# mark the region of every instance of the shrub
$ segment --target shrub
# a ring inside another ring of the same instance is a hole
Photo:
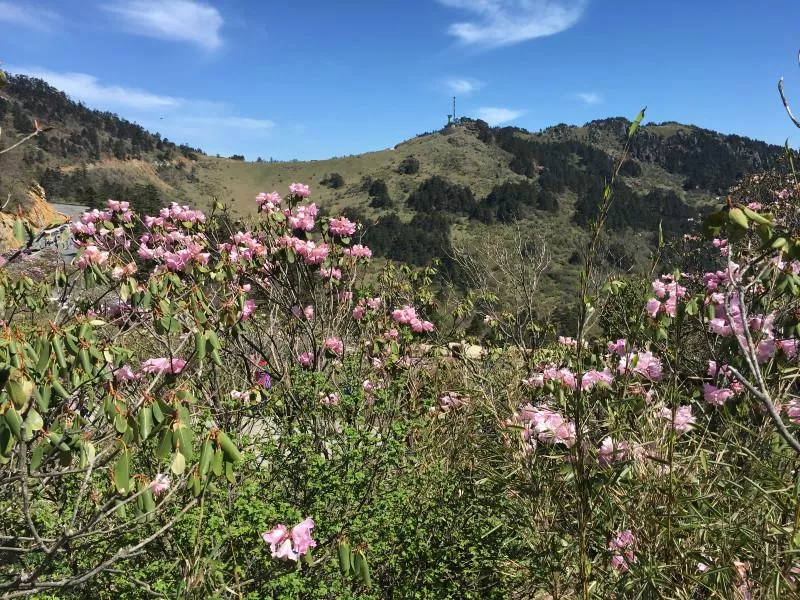
[[[409,156],[403,159],[398,167],[398,172],[401,174],[412,175],[418,173],[420,165],[419,160],[413,156]]]
[[[320,181],[320,185],[323,185],[332,189],[339,189],[345,185],[345,181],[342,175],[338,173],[332,173],[327,175]]]
[[[469,187],[453,184],[439,176],[434,176],[423,182],[409,197],[406,202],[409,208],[416,211],[428,213],[442,211],[455,213],[470,214],[475,208],[475,199]]]

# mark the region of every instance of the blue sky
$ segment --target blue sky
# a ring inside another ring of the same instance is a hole
[[[0,59],[8,70],[38,75],[89,106],[116,112],[178,142],[187,142],[214,154],[244,153],[248,158],[315,159],[387,148],[420,132],[437,129],[445,122],[452,93],[458,96],[458,113],[534,130],[562,122],[579,124],[607,116],[632,116],[646,104],[652,121],[674,120],[779,143],[800,137],[786,117],[776,92],[776,80],[784,74],[788,93],[800,111],[800,68],[797,64],[800,3],[783,0],[759,3],[742,0],[662,1],[650,0],[341,0],[46,0],[32,1],[0,0]]]

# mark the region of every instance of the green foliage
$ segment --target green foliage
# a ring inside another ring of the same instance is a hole
[[[342,188],[345,184],[344,177],[340,174],[335,172],[327,175],[320,181],[320,185],[326,186],[332,189],[338,189]]]
[[[468,215],[474,211],[476,206],[475,199],[469,187],[453,184],[439,176],[434,176],[425,181],[408,197],[406,204],[412,210],[425,213],[446,212]]]
[[[411,175],[415,174],[419,172],[420,164],[419,160],[412,155],[403,159],[398,167],[398,173],[406,175]]]

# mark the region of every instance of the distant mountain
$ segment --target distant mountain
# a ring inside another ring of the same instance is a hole
[[[167,201],[178,200],[204,208],[215,198],[227,202],[241,218],[255,213],[254,195],[262,191],[285,191],[294,180],[311,184],[315,201],[328,213],[345,213],[367,224],[363,239],[380,256],[422,265],[437,257],[458,278],[450,259],[454,245],[468,248],[486,237],[508,245],[516,232],[534,233],[549,242],[553,261],[542,283],[544,311],[555,307],[574,284],[587,225],[596,217],[598,198],[622,150],[630,122],[622,117],[596,120],[579,127],[558,125],[536,133],[513,127],[493,128],[481,120],[462,119],[458,124],[405,141],[391,149],[320,161],[252,162],[208,156],[196,148],[176,144],[112,114],[90,110],[40,80],[17,76],[0,93],[0,144],[9,144],[19,134],[31,131],[33,118],[54,128],[21,151],[0,157],[0,194],[23,201],[31,181],[41,182],[49,200],[99,206],[109,197],[128,200],[141,210],[152,211]],[[696,218],[743,175],[773,167],[784,155],[781,147],[735,135],[726,135],[679,123],[648,124],[638,131],[615,191],[615,204],[609,216],[604,257],[609,270],[630,270],[645,267],[659,224],[669,238],[694,229]]]

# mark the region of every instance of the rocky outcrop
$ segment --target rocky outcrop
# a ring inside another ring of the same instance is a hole
[[[68,218],[56,211],[46,200],[44,190],[38,183],[33,183],[28,190],[26,201],[15,206],[10,203],[0,214],[0,252],[21,246],[13,236],[13,225],[17,218],[17,209],[21,212],[22,218],[30,223],[35,230],[51,225],[65,222]]]

